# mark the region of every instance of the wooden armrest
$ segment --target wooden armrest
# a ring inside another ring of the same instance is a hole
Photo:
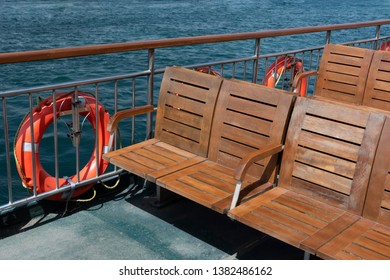
[[[311,71],[302,72],[296,75],[293,81],[292,86],[292,90],[296,89],[303,78],[316,75],[319,73],[315,70],[313,70]]]
[[[152,105],[144,105],[146,106],[142,106],[130,109],[120,111],[114,114],[111,118],[107,126],[107,132],[108,130],[111,134],[112,133],[116,130],[118,125],[121,120],[125,118],[130,117],[141,114],[149,113],[154,111],[154,106]]]
[[[282,144],[271,144],[261,149],[248,154],[241,160],[236,169],[235,176],[234,178],[238,181],[237,182],[232,200],[231,204],[230,209],[233,209],[236,205],[238,201],[240,195],[242,182],[250,166],[254,163],[260,160],[270,156],[278,153],[282,151],[284,147]]]
[[[282,144],[271,144],[259,150],[253,151],[255,152],[250,153],[243,158],[241,160],[236,169],[235,176],[234,178],[238,181],[243,181],[247,171],[251,165],[255,162],[280,152],[284,149]]]

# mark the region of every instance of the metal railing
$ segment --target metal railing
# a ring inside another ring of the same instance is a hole
[[[51,192],[37,193],[37,182],[35,176],[31,178],[33,182],[30,194],[16,194],[15,189],[20,189],[22,184],[15,167],[13,140],[12,135],[17,133],[18,120],[23,119],[25,114],[34,115],[34,99],[42,95],[51,96],[55,103],[58,93],[73,91],[74,98],[78,100],[78,93],[86,91],[92,93],[96,99],[96,104],[102,103],[111,114],[123,109],[146,104],[156,104],[158,97],[158,90],[165,67],[174,64],[190,68],[201,68],[216,71],[223,77],[241,79],[257,83],[267,84],[267,73],[276,69],[276,61],[282,61],[284,70],[290,67],[290,71],[281,71],[277,86],[289,90],[296,65],[287,65],[286,56],[294,62],[299,61],[305,70],[318,69],[319,62],[324,43],[338,43],[376,49],[382,44],[389,41],[389,31],[390,19],[381,21],[296,28],[245,33],[180,38],[111,44],[54,49],[0,54],[0,64],[25,65],[39,61],[54,61],[60,59],[73,59],[79,57],[88,57],[121,53],[128,54],[136,53],[136,56],[129,56],[129,63],[137,64],[139,68],[123,74],[84,79],[61,83],[0,91],[3,128],[0,131],[4,136],[0,157],[3,164],[0,168],[0,213],[59,194],[71,193],[77,188],[114,178],[124,171],[111,166],[105,173],[86,180],[80,180],[79,175],[82,159],[86,156],[76,140],[74,152],[75,162],[71,169],[75,174],[76,181],[71,180],[61,188],[58,183],[62,177],[61,172],[63,162],[60,157],[59,123],[57,118],[53,119],[52,141],[53,145],[53,156],[50,157],[56,183]],[[124,144],[130,144],[151,136],[153,131],[153,114],[149,114],[145,117],[135,118],[128,122],[121,124],[121,137]],[[171,53],[179,50],[188,51],[189,47],[192,59],[188,59],[189,55],[183,55],[184,61],[170,59]],[[74,117],[79,111],[74,106],[72,128],[80,126],[80,119]],[[97,128],[91,137],[96,145],[101,140]],[[315,80],[308,80],[307,90],[312,90]],[[35,175],[37,164],[34,159],[31,163]],[[226,48],[223,59],[214,60],[223,56],[220,50]],[[34,135],[34,126],[30,125],[31,134]],[[343,32],[342,36],[338,36],[336,32]],[[99,164],[97,155],[95,165]],[[34,154],[35,145],[31,145]],[[95,122],[100,122],[97,116]],[[58,113],[54,109],[54,116]],[[156,54],[161,54],[161,59]],[[27,108],[24,113],[22,108]],[[363,38],[357,38],[359,34]],[[236,49],[242,49],[242,53]]]

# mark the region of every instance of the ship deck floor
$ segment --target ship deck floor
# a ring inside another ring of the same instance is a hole
[[[265,259],[274,260],[303,259],[302,251],[278,241],[248,227],[184,198],[178,197],[162,207],[156,207],[154,186],[145,189],[133,183],[133,177],[126,176],[121,179],[122,183],[115,190],[107,191],[101,186],[95,187],[99,195],[90,202],[69,202],[69,204],[45,201],[30,207],[25,207],[6,215],[0,216],[0,259],[7,260],[124,260],[208,260],[231,259]]]

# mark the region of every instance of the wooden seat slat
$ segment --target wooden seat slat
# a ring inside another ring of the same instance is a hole
[[[306,165],[296,162],[293,169],[292,176],[311,183],[345,194],[349,195],[351,191],[352,185],[352,179],[341,177],[336,174],[327,172],[323,170]]]
[[[328,137],[336,138],[338,139],[357,144],[361,143],[364,133],[364,129],[345,124],[340,124],[337,122],[319,118],[314,116],[307,116],[303,124],[303,129],[311,132],[313,131],[317,134],[325,135]],[[333,129],[334,125],[338,125],[338,129],[336,130]]]
[[[356,162],[358,157],[359,147],[358,145],[345,142],[341,141],[335,141],[334,139],[330,138],[325,135],[321,135],[310,133],[306,131],[302,131],[299,137],[300,145],[303,147],[309,148],[316,151],[321,151],[322,153],[330,155],[354,162]]]
[[[354,106],[345,106],[341,111],[338,106],[341,101],[333,102],[332,100],[322,96],[319,97],[316,97],[317,100],[323,100],[327,101],[321,105],[323,106],[318,106],[318,102],[315,102],[308,104],[307,113],[321,118],[329,118],[331,115],[331,119],[338,122],[347,124],[352,126],[361,127],[365,127],[367,123],[369,116],[367,112],[363,106],[360,110],[356,110]]]
[[[384,235],[377,232],[374,232],[371,228],[370,230],[364,233],[364,235],[360,236],[354,243],[361,247],[366,248],[369,250],[377,252],[387,257],[387,259],[390,259],[390,244],[387,237],[387,241]]]
[[[165,118],[174,121],[183,123],[183,124],[200,130],[201,128],[202,118],[201,116],[185,112],[181,112],[183,113],[179,115],[177,113],[177,109],[175,108],[170,107],[166,107],[165,116]]]
[[[178,163],[177,162],[170,159],[157,153],[154,153],[146,149],[139,149],[132,154],[127,156],[130,157],[135,157],[139,156],[140,162],[145,162],[145,165],[157,169],[174,164]]]
[[[360,259],[382,260],[389,259],[390,257],[390,256],[383,255],[382,252],[377,252],[372,250],[372,248],[368,248],[359,243],[351,243],[343,250],[344,252],[357,257]]]
[[[255,210],[251,212],[252,215],[257,217],[260,219],[267,220],[271,223],[279,224],[281,226],[295,230],[299,227],[299,232],[306,236],[308,236],[316,232],[318,229],[315,224],[322,221],[311,218],[310,221],[307,216],[305,217],[300,217],[303,219],[298,220],[295,214],[293,218],[287,214],[290,212],[293,212],[293,209],[289,209],[289,211],[284,211],[287,209],[281,205],[270,205],[269,203],[265,203],[262,207],[259,207]]]
[[[240,158],[232,156],[232,155],[220,151],[217,156],[218,156],[218,160],[220,160],[220,162],[224,162],[223,166],[225,166],[229,168],[234,169],[236,168],[240,161]],[[263,161],[259,163],[260,164],[254,163],[249,169],[249,174],[263,174],[265,170],[265,166],[268,164],[264,161]]]
[[[245,224],[264,233],[294,246],[299,246],[300,243],[307,238],[307,234],[301,231],[297,231],[297,228],[288,227],[283,224],[264,218],[260,217],[256,215],[252,212],[240,217],[240,222]]]
[[[270,201],[264,203],[251,212],[251,214],[267,219],[275,223],[279,223],[285,227],[292,228],[298,231],[303,233],[307,236],[311,235],[318,231],[318,229],[324,226],[324,222],[313,217],[305,213],[300,211],[296,207],[292,208],[280,203],[277,199],[276,201],[268,202]]]
[[[355,100],[357,99],[356,95],[350,94],[344,92],[336,91],[323,90],[322,94],[328,99],[335,100],[349,104],[356,104],[357,101]],[[316,96],[320,96],[319,94]]]
[[[234,100],[242,95],[241,90],[242,92],[242,87],[236,84],[240,82],[244,88],[245,86],[245,93],[246,99],[251,100],[257,103],[261,103],[276,107],[276,105],[280,103],[280,98],[278,94],[274,94],[275,92],[274,88],[265,87],[259,92],[258,85],[251,83],[245,81],[232,79],[230,85],[232,86],[225,90],[230,91],[230,95],[225,97],[227,97],[226,101],[231,102],[236,102]],[[225,108],[229,108],[229,105],[226,105]]]
[[[248,99],[240,98],[235,96],[231,96],[228,101],[227,108],[226,106],[226,111],[232,111],[245,113],[245,114],[253,117],[267,120],[271,121],[273,119],[272,117],[275,113],[276,107],[272,104],[268,104],[270,105],[254,102],[254,100],[252,99]]]
[[[243,146],[247,146],[252,148],[254,149],[263,143],[267,143],[269,141],[269,137],[264,135],[252,132],[241,128],[224,125],[222,125],[221,137],[225,140],[235,142],[239,145],[243,147]]]
[[[219,199],[226,197],[229,193],[222,190],[223,185],[221,184],[215,185],[214,184],[210,185],[208,181],[211,181],[216,182],[213,180],[207,180],[207,176],[206,178],[202,178],[202,176],[199,176],[199,172],[194,174],[190,174],[189,176],[182,176],[176,180],[179,184],[180,182],[182,186],[187,186],[191,187],[201,193],[206,193],[215,197]],[[219,189],[218,185],[221,187]]]
[[[232,171],[231,169],[224,166],[218,165],[217,163],[209,161],[205,161],[202,165],[204,165],[204,167],[199,166],[201,171],[201,173],[217,177],[221,181],[225,182],[229,191],[233,191],[236,183],[236,181],[232,176]]]
[[[155,171],[155,170],[141,163],[139,163],[134,160],[123,155],[122,155],[112,159],[110,162],[115,165],[141,177],[145,177],[148,173]]]
[[[325,203],[321,203],[315,202],[313,204],[314,200],[303,195],[298,194],[290,191],[285,194],[280,196],[273,200],[274,201],[280,204],[300,212],[304,213],[304,217],[308,216],[310,220],[312,218],[318,220],[319,222],[318,226],[322,226],[324,222],[325,224],[338,218],[343,211],[330,206]]]
[[[205,103],[207,99],[207,95],[209,91],[209,88],[189,84],[185,82],[185,80],[181,82],[177,80],[171,80],[171,81],[168,92],[174,96],[177,96],[184,100],[186,99],[193,100],[198,102]],[[199,81],[196,82],[199,84]]]
[[[317,167],[322,166],[326,171],[345,177],[349,178],[353,178],[355,170],[356,164],[352,162],[339,157],[331,156],[328,154],[321,153],[314,150],[309,149],[305,147],[298,147],[297,152],[297,161],[309,165],[313,167]]]
[[[344,194],[340,193],[328,188],[324,188],[323,186],[294,177],[291,180],[291,186],[284,185],[283,187],[294,191],[300,194],[311,197],[315,199],[319,197],[320,198],[327,198],[327,204],[333,207],[338,207],[344,209],[348,208],[348,196]]]
[[[195,179],[206,184],[208,187],[212,186],[212,189],[218,190],[222,190],[224,193],[223,198],[227,192],[229,194],[234,191],[235,183],[231,184],[230,184],[225,180],[221,180],[219,176],[221,174],[214,172],[216,173],[210,172],[209,168],[205,170],[207,171],[200,170],[200,172],[194,173],[190,175],[190,177]]]
[[[136,163],[144,166],[151,170],[155,170],[160,169],[168,165],[166,162],[159,162],[158,159],[158,155],[153,156],[151,153],[146,152],[146,156],[142,153],[143,149],[138,149],[138,150],[127,153],[121,155],[121,158],[125,158],[127,162],[132,160]]]
[[[348,65],[359,68],[361,67],[362,59],[365,57],[361,56],[355,56],[358,54],[353,54],[353,52],[348,52],[353,55],[348,55],[348,53],[337,53],[333,51],[331,51],[328,56],[328,63],[334,63],[338,65]]]
[[[387,111],[390,111],[390,103],[389,101],[385,101],[374,98],[372,98],[370,102],[366,104],[368,105],[375,108],[380,108]]]
[[[197,189],[192,188],[192,186],[190,185],[185,184],[177,183],[177,181],[173,181],[172,183],[169,182],[164,188],[172,191],[182,196],[195,202],[208,208],[211,208],[213,204],[221,200],[221,197],[216,196],[209,193],[200,191]]]
[[[225,114],[224,121],[224,125],[232,127],[240,127],[238,128],[249,130],[254,132],[257,133],[265,135],[269,135],[270,130],[272,125],[272,121],[262,120],[256,120],[253,116],[249,116],[245,114],[236,112],[234,112],[227,110]]]
[[[379,240],[379,241],[387,246],[390,246],[390,236],[389,227],[385,225],[382,223],[375,223],[371,228],[370,233],[369,231],[366,235],[370,238]]]
[[[326,79],[327,79],[329,83],[326,87],[326,88],[331,90],[332,86],[327,87],[330,85],[337,85],[336,89],[337,88],[345,86],[351,86],[357,89],[357,84],[359,81],[359,77],[354,75],[352,75],[349,73],[343,73],[337,72],[338,71],[341,69],[337,69],[335,73],[334,71],[329,71],[329,69],[326,73]],[[349,91],[351,95],[353,92],[353,90]]]
[[[149,181],[155,183],[156,179],[169,174],[174,173],[179,170],[195,165],[205,160],[205,158],[199,156],[195,156],[195,157],[188,158],[187,160],[181,161],[177,164],[171,165],[172,166],[167,166],[162,169],[151,171],[145,175],[145,178]]]
[[[201,131],[192,127],[185,125],[184,124],[167,119],[164,120],[166,127],[165,129],[164,127],[160,133],[164,135],[172,134],[181,139],[187,139],[196,143],[199,143],[201,140]]]
[[[195,100],[191,99],[184,98],[180,96],[177,96],[173,94],[168,94],[165,98],[165,103],[167,107],[171,106],[177,108],[179,108],[172,112],[174,112],[179,116],[184,114],[188,114],[188,113],[196,115],[203,117],[205,112],[204,111],[204,102],[199,102]]]
[[[340,75],[344,75],[354,77],[358,77],[361,71],[362,70],[358,67],[356,67],[349,65],[342,65],[335,63],[331,62],[333,61],[328,61],[328,63],[326,69],[327,75],[329,75],[331,73],[337,73]]]
[[[218,152],[218,156],[224,156],[220,154],[222,153],[227,154],[237,158],[238,160],[242,154],[248,154],[253,151],[256,150],[253,146],[248,146],[236,141],[231,137],[227,140],[225,137],[220,139],[220,144],[221,148]],[[266,145],[267,143],[268,138],[259,137],[259,141],[255,144],[258,145]],[[237,163],[237,160],[232,159],[232,163],[235,167]],[[258,163],[264,165],[266,161],[262,160]],[[224,160],[225,163],[229,160]],[[236,139],[239,140],[241,139]]]
[[[161,141],[158,141],[152,145],[161,148],[162,148],[162,150],[167,152],[169,153],[173,153],[179,156],[183,157],[183,159],[190,158],[194,157],[194,154],[185,150],[178,148],[177,147],[166,143]]]
[[[184,160],[188,160],[186,159],[190,158],[194,156],[192,154],[188,155],[189,154],[185,155],[181,154],[180,152],[178,153],[172,149],[160,147],[160,146],[156,144],[154,145],[149,145],[144,147],[144,150],[159,156],[159,157],[163,157],[169,159],[170,161],[177,162],[181,162]]]

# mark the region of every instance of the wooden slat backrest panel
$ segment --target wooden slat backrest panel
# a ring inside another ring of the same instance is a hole
[[[363,215],[365,217],[383,224],[390,226],[390,117],[388,116],[386,120],[377,151],[374,164],[366,199]]]
[[[209,159],[227,167],[235,168],[243,156],[266,145],[276,143],[282,143],[285,133],[291,111],[294,96],[288,92],[255,84],[232,80],[226,80],[222,85],[215,112],[210,144]],[[269,159],[254,165],[249,171],[248,174],[259,178],[263,172],[264,166],[268,163]]]
[[[390,52],[383,51],[377,50],[379,51],[375,51],[370,68],[370,71],[368,76],[364,99],[363,102],[364,105],[390,111]]]
[[[208,150],[211,129],[211,125],[214,113],[215,105],[222,82],[222,78],[199,72],[178,67],[168,67],[165,72],[161,86],[157,113],[155,138],[167,143],[202,156],[206,157]]]
[[[362,104],[364,91],[367,77],[370,65],[374,51],[366,49],[333,44],[329,44],[325,46],[320,63],[319,70],[314,93],[315,96],[322,96],[334,100],[354,104]]]
[[[384,120],[384,115],[373,112],[367,107],[360,107],[312,98],[298,99],[292,115],[287,136],[282,161],[280,179],[280,186],[314,198],[340,208],[361,215],[375,152]]]

